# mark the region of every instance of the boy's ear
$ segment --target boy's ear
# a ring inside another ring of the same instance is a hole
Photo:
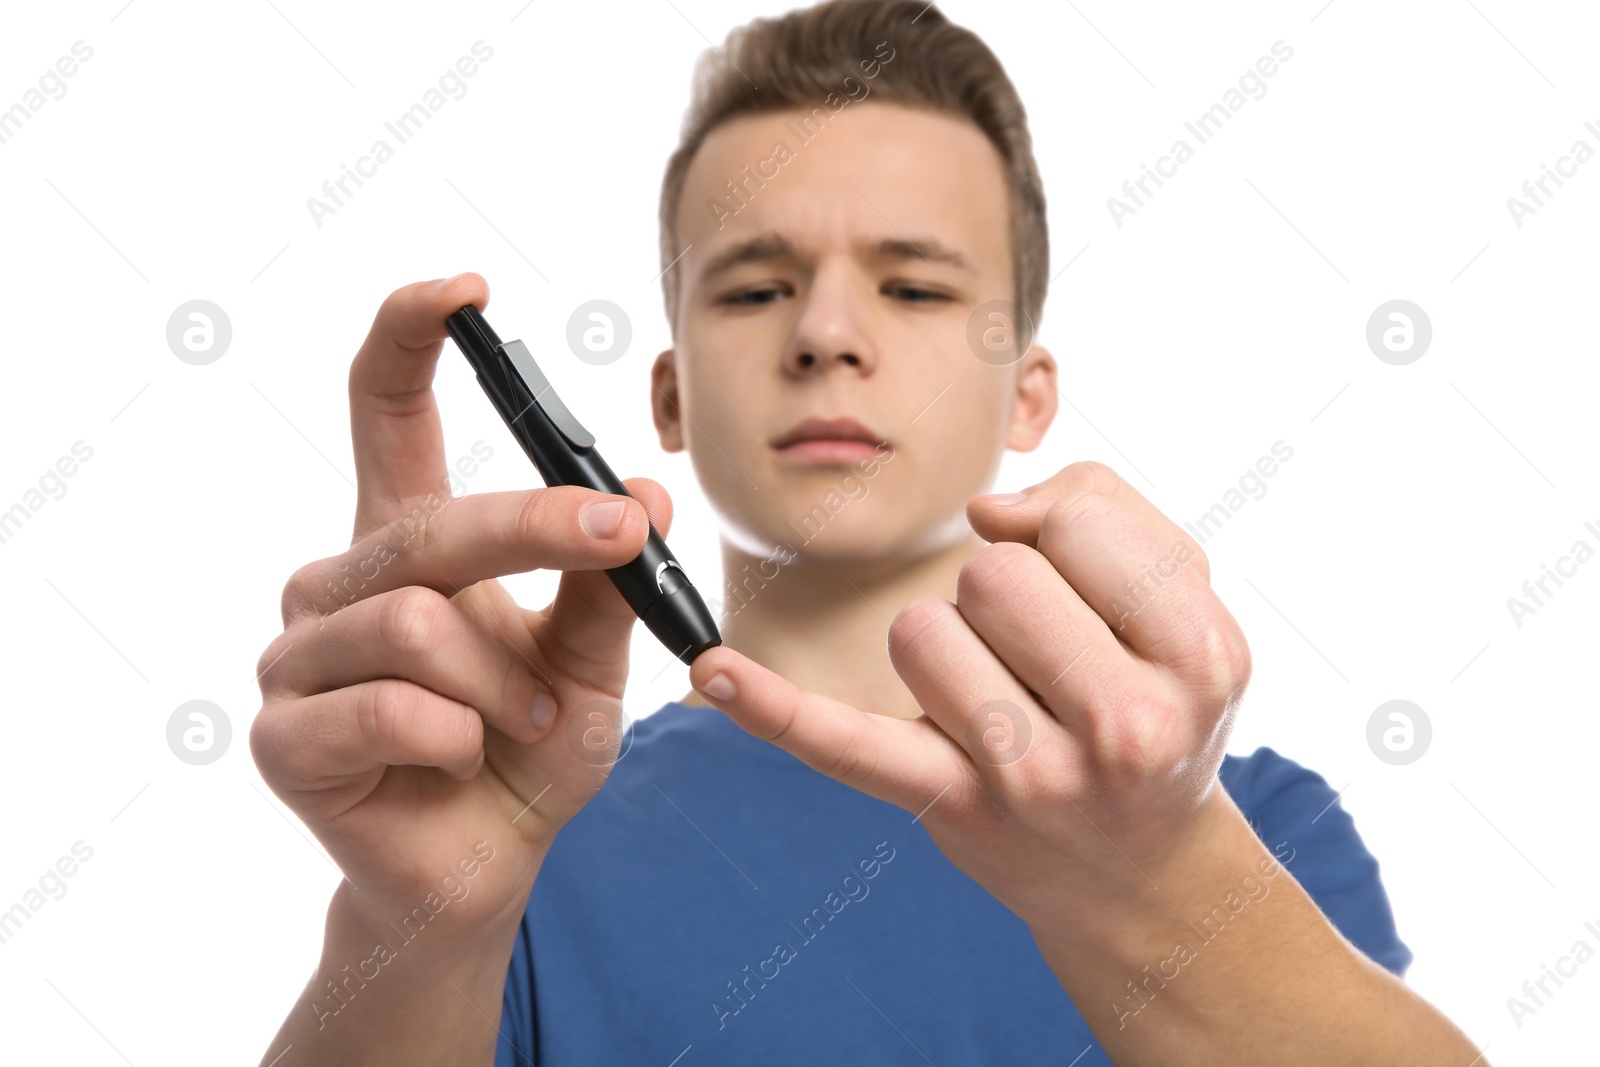
[[[658,432],[663,450],[670,453],[681,451],[685,448],[679,411],[679,394],[675,352],[674,348],[668,348],[659,353],[651,368],[651,405],[654,422]]]
[[[1008,449],[1023,452],[1031,451],[1042,441],[1058,410],[1057,367],[1053,356],[1040,345],[1034,344],[1025,353],[1016,372],[1015,400],[1012,410],[1006,445]]]

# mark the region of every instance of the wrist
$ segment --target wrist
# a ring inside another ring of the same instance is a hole
[[[1127,858],[1128,878],[1117,892],[1090,903],[1080,899],[1063,901],[1060,908],[1027,920],[1027,925],[1046,956],[1061,953],[1137,967],[1171,953],[1175,943],[1193,939],[1217,905],[1226,908],[1260,897],[1288,874],[1261,842],[1219,781],[1168,847],[1136,864]]]
[[[440,930],[437,919],[420,928],[402,918],[373,920],[368,911],[385,907],[362,898],[346,880],[336,890],[328,907],[323,946],[315,969],[276,1037],[273,1048],[293,1047],[301,1062],[311,1064],[490,1062],[507,970],[516,942],[521,911],[509,906],[501,914]]]
[[[348,879],[341,880],[331,897],[326,914],[324,941],[324,963],[336,952],[352,961],[373,958],[387,970],[386,960],[401,957],[430,961],[430,965],[448,965],[454,960],[475,959],[511,943],[522,920],[537,872],[537,867],[499,902],[489,904],[486,888],[472,889],[468,882],[456,883],[457,888],[468,887],[467,893],[453,897],[442,892],[423,893],[407,903],[375,898],[358,890]]]

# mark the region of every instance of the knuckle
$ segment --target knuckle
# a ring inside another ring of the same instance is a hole
[[[1111,508],[1111,500],[1125,483],[1112,468],[1095,460],[1076,461],[1063,469],[1049,482],[1056,495],[1041,519],[1039,543],[1059,542],[1071,524],[1083,516]]]
[[[443,595],[427,587],[409,586],[386,597],[378,615],[377,624],[380,639],[386,646],[409,656],[425,655],[431,648],[439,630],[443,613],[449,609],[449,602]]]
[[[259,690],[266,697],[283,689],[278,683],[281,672],[273,673],[273,668],[294,643],[290,630],[286,629],[271,641],[258,658],[256,665],[256,678]]]
[[[784,740],[797,720],[797,714],[794,708],[790,706],[787,714],[773,734],[763,736],[763,740],[779,747],[784,747]],[[814,765],[814,769],[822,769]]]
[[[382,567],[402,552],[423,556],[439,540],[448,510],[446,506],[452,498],[432,489],[420,501],[411,505],[407,511],[367,537],[351,550],[362,560],[362,569]]]
[[[447,702],[457,711],[445,720],[449,725],[448,754],[456,754],[474,752],[483,746],[485,736],[485,725],[481,716],[470,706],[455,706],[453,702]]]
[[[317,603],[317,594],[324,584],[328,572],[326,560],[319,560],[302,565],[294,571],[284,585],[280,599],[280,611],[283,624],[286,628],[299,617],[314,609]]]
[[[1122,486],[1123,480],[1112,468],[1098,461],[1084,460],[1075,462],[1062,469],[1060,476],[1060,487],[1064,498],[1085,490],[1111,496]]]
[[[380,304],[375,320],[387,321],[404,312],[415,301],[419,289],[426,283],[414,282],[396,288],[386,295]]]
[[[1041,520],[1039,539],[1041,544],[1061,541],[1073,524],[1087,516],[1104,513],[1112,509],[1111,491],[1089,488],[1083,494],[1069,493],[1053,501],[1046,510]]]
[[[903,653],[914,647],[923,632],[944,617],[948,602],[933,596],[922,596],[907,604],[895,617],[890,626],[888,641],[891,654]]]
[[[398,679],[379,679],[363,687],[355,709],[358,734],[365,746],[386,753],[401,749],[403,740],[411,734],[421,712],[421,688]]]
[[[266,700],[252,722],[247,735],[249,749],[254,763],[266,779],[268,769],[275,763],[275,755],[279,748],[278,737],[281,732],[280,717],[274,702]]]
[[[558,494],[552,494],[547,488],[531,490],[525,498],[515,518],[512,532],[517,544],[537,544],[546,540],[552,527],[564,523],[565,517],[559,513],[562,509],[558,507]]]
[[[1002,541],[985,546],[972,555],[957,574],[957,604],[975,597],[984,598],[1008,594],[1024,577],[1038,553],[1031,547],[1018,542]]]
[[[1096,737],[1115,740],[1136,717],[1132,699],[1123,687],[1111,685],[1097,686],[1084,697],[1084,715]]]
[[[1164,753],[1160,724],[1169,720],[1167,709],[1150,707],[1148,701],[1125,689],[1105,687],[1088,700],[1088,716],[1095,760],[1101,767],[1121,769],[1136,776],[1141,776],[1161,767]]]
[[[1155,744],[1153,736],[1148,729],[1130,726],[1109,733],[1102,739],[1098,747],[1103,766],[1114,769],[1125,781],[1138,782],[1147,780],[1165,765],[1162,750]]]
[[[1220,624],[1200,617],[1173,636],[1170,652],[1164,658],[1176,676],[1185,683],[1196,696],[1208,704],[1231,704],[1240,697],[1249,679],[1252,668],[1250,651],[1241,631],[1232,623]]]
[[[1202,630],[1201,639],[1202,674],[1206,695],[1221,703],[1232,704],[1240,698],[1249,681],[1252,670],[1251,653],[1242,632],[1235,626],[1207,626]]]
[[[829,759],[827,765],[820,769],[829,777],[844,784],[853,786],[869,780],[875,772],[878,762],[875,754],[866,745],[846,744]]]

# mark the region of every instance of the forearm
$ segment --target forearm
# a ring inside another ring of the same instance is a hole
[[[409,942],[402,932],[360,914],[348,899],[349,882],[342,882],[330,901],[321,956],[316,969],[260,1061],[262,1067],[292,1063],[300,1067],[325,1064],[353,1067],[363,1064],[405,1065],[478,1064],[488,1067],[494,1060],[506,975],[521,916],[509,913],[473,939],[429,937],[426,930]]]
[[[1113,1062],[1123,1067],[1211,1063],[1262,1065],[1350,1063],[1489,1067],[1465,1034],[1427,1002],[1345,940],[1321,913],[1315,902],[1258,839],[1220,786],[1201,817],[1208,829],[1160,869],[1149,868],[1142,898],[1128,902],[1099,930],[1088,935],[1062,920],[1029,924],[1042,954]]]

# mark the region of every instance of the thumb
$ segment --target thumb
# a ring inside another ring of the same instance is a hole
[[[604,570],[564,571],[555,597],[546,613],[548,617],[546,653],[552,666],[585,685],[609,693],[621,694],[626,682],[632,629],[638,618]],[[666,538],[673,515],[672,503],[665,489],[649,478],[623,479],[624,488],[644,508],[650,523],[661,537]]]

